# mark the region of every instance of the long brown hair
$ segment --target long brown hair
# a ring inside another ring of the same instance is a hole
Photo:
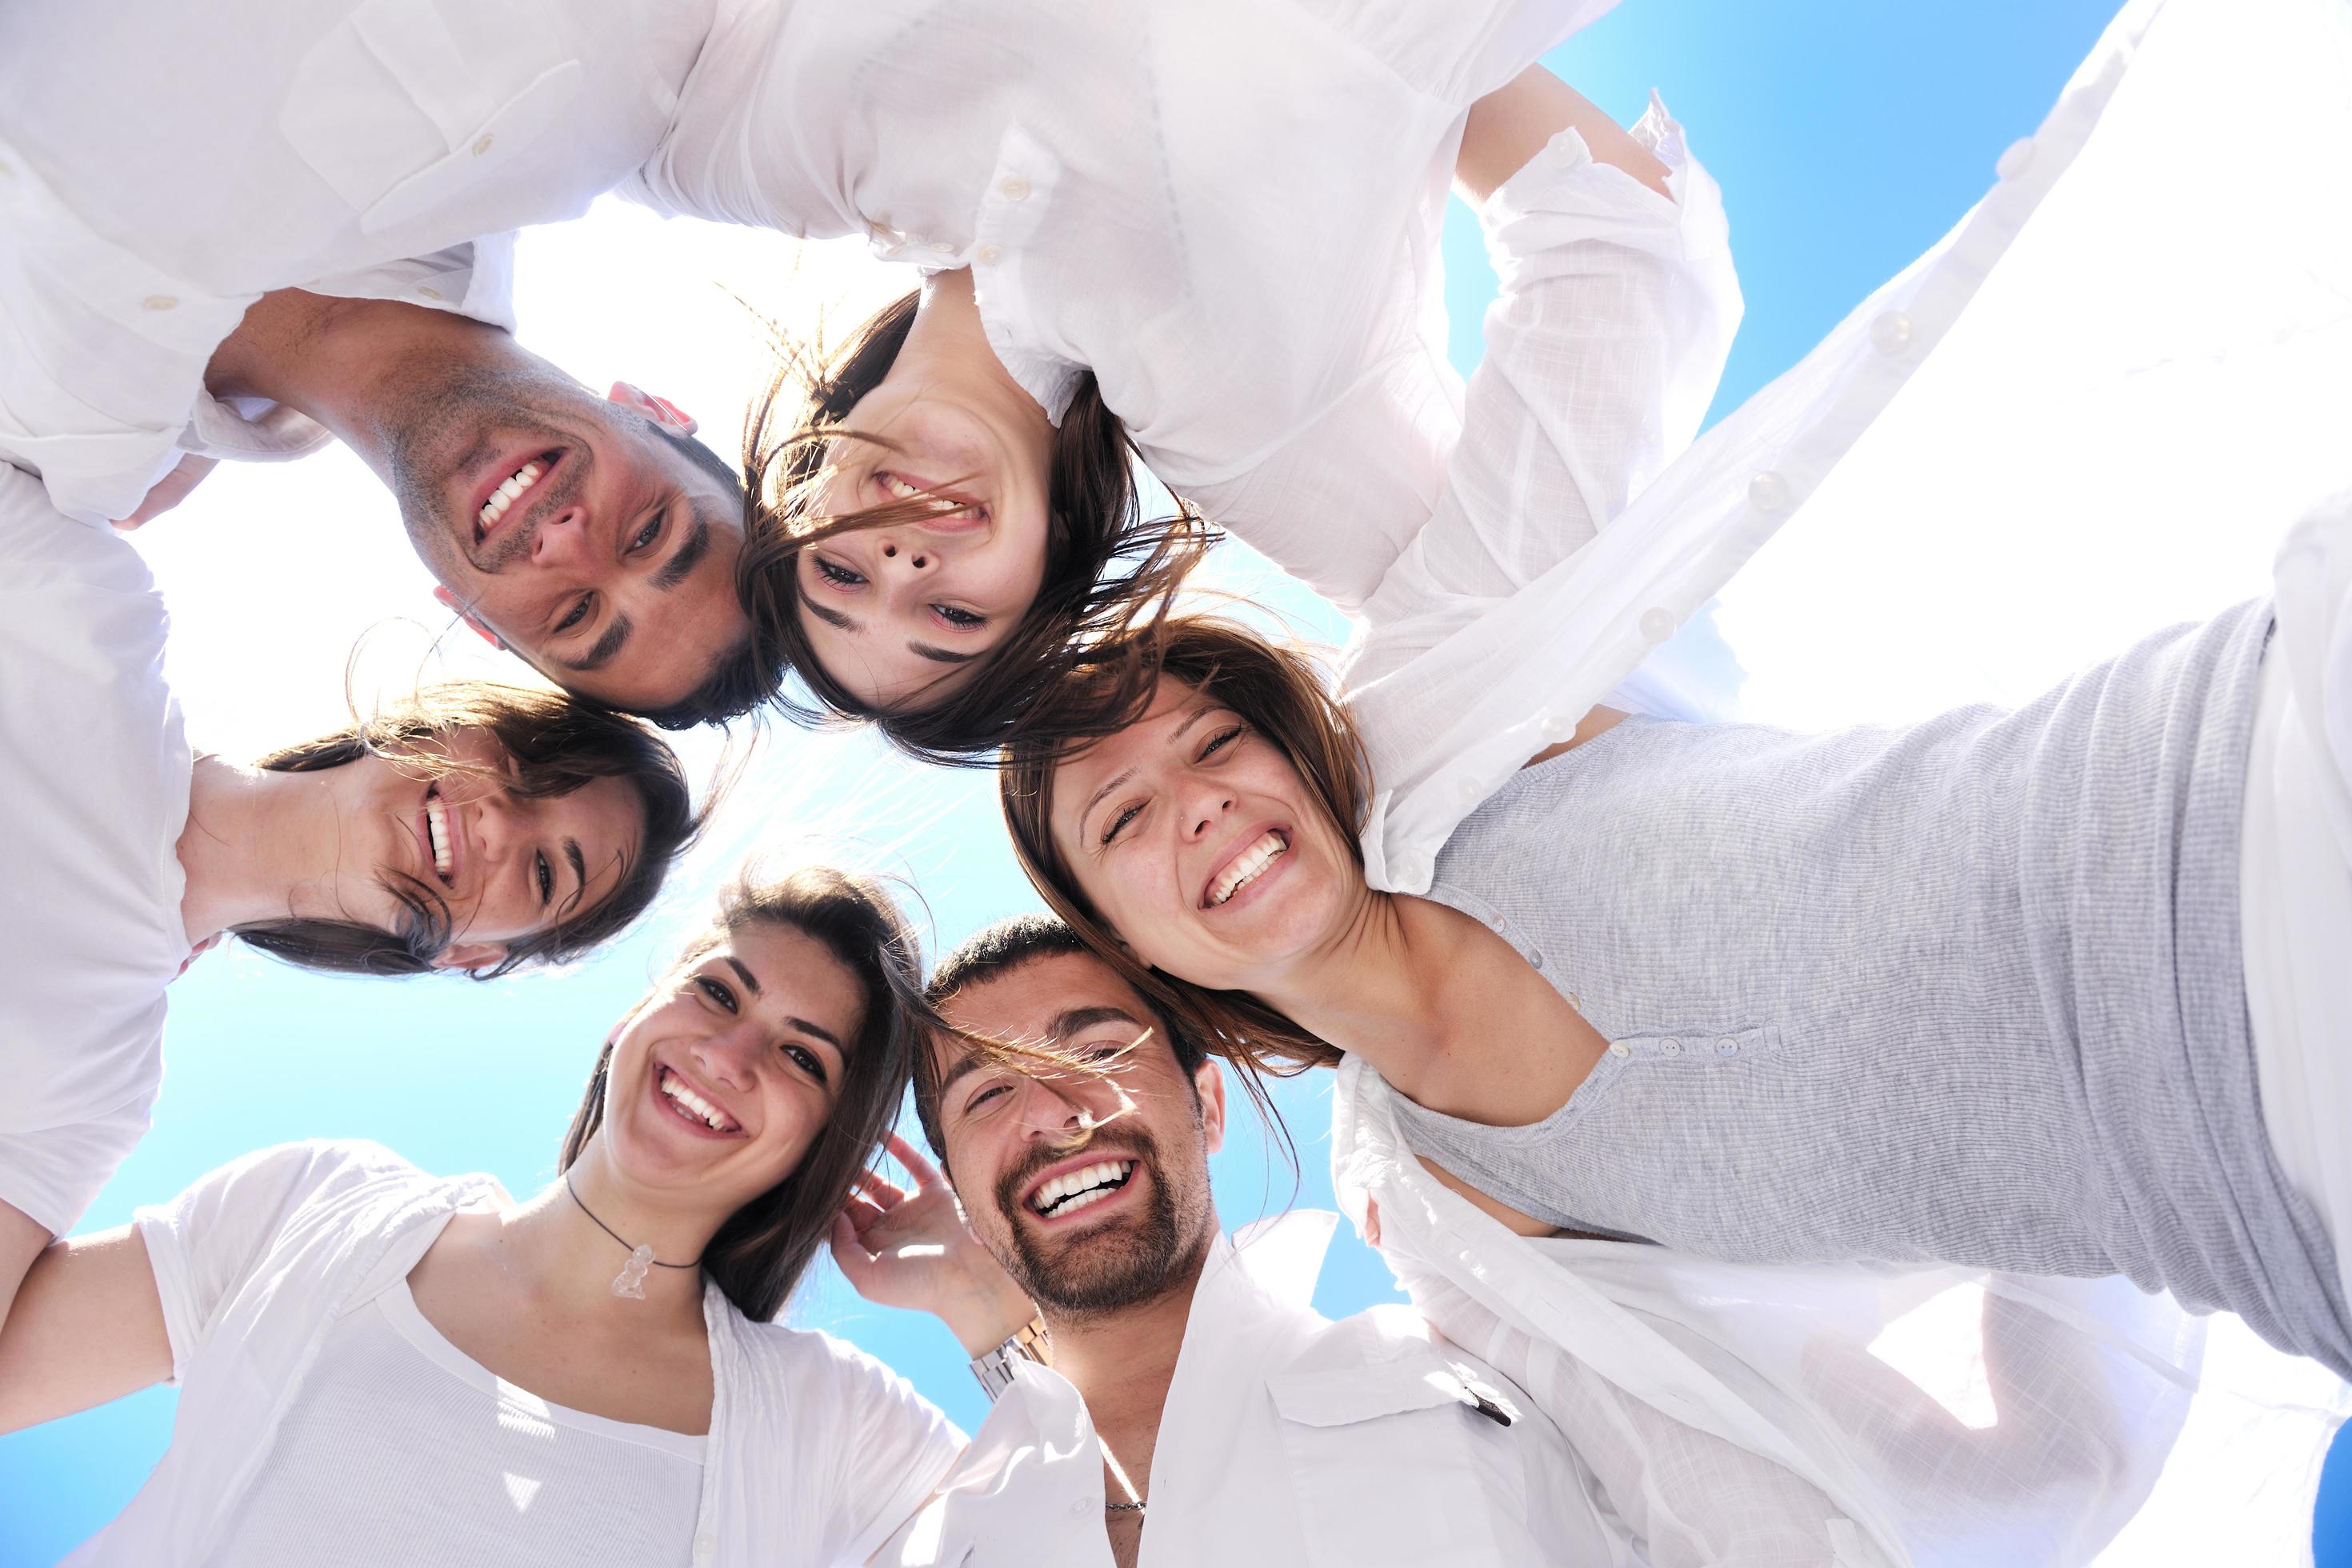
[[[791,927],[821,943],[856,976],[866,993],[862,1026],[846,1051],[842,1085],[824,1129],[796,1167],[774,1186],[743,1205],[723,1224],[704,1252],[703,1271],[748,1319],[770,1321],[781,1311],[847,1202],[856,1175],[872,1158],[895,1119],[908,1083],[918,1018],[926,1016],[919,940],[896,902],[877,881],[836,868],[813,866],[772,881],[740,880],[722,891],[717,918],[685,949],[669,973],[674,975],[746,927],[761,923]],[[559,1170],[568,1170],[603,1123],[613,1043],[605,1043],[560,1151]]]
[[[1006,751],[1000,774],[1000,805],[1021,866],[1041,896],[1088,947],[1206,1050],[1255,1071],[1282,1076],[1341,1061],[1343,1053],[1247,993],[1203,988],[1142,964],[1094,908],[1052,837],[1053,784],[1057,766],[1093,742],[1099,705],[1079,694],[1076,727],[1056,734],[1050,711],[1042,713],[1019,742]],[[1347,710],[1332,695],[1316,662],[1301,647],[1276,643],[1234,621],[1209,616],[1176,616],[1129,647],[1127,656],[1144,673],[1146,691],[1161,677],[1197,689],[1233,711],[1290,761],[1315,803],[1362,867],[1359,836],[1370,805],[1370,770],[1359,732]]]
[[[743,457],[746,505],[745,544],[738,562],[738,592],[771,668],[748,677],[781,689],[785,672],[797,672],[815,706],[779,692],[774,701],[790,718],[811,725],[835,717],[875,721],[890,742],[919,760],[945,765],[985,765],[993,751],[1017,739],[1039,702],[1082,675],[1097,693],[1097,733],[1114,728],[1136,707],[1137,692],[1091,678],[1129,667],[1102,650],[1158,620],[1217,532],[1188,507],[1167,518],[1145,521],[1135,475],[1136,454],[1120,420],[1104,404],[1093,373],[1084,372],[1056,429],[1047,491],[1048,536],[1043,584],[1021,619],[950,689],[934,699],[885,710],[863,702],[822,666],[801,618],[799,557],[803,548],[845,531],[916,521],[934,514],[934,503],[921,497],[833,515],[821,511],[831,445],[841,438],[889,443],[841,432],[842,421],[890,373],[914,323],[921,300],[916,290],[869,317],[829,361],[817,348],[788,353],[746,425]]]
[[[618,778],[629,785],[642,810],[642,841],[611,894],[541,932],[512,942],[499,964],[472,973],[477,979],[500,976],[526,964],[568,963],[625,930],[654,901],[675,858],[694,840],[702,824],[684,770],[672,750],[646,724],[560,692],[464,679],[425,686],[341,730],[269,752],[253,764],[268,772],[323,772],[376,755],[423,779],[478,771],[450,756],[446,743],[466,731],[487,733],[510,764],[497,782],[518,796],[544,799],[563,796],[599,778]],[[439,889],[414,877],[396,876],[381,883],[403,911],[392,931],[354,921],[291,918],[234,927],[233,934],[266,952],[305,968],[380,976],[429,973],[452,939],[452,914]]]

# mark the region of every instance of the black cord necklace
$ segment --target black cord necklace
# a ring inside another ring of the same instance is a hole
[[[645,1299],[643,1282],[648,1267],[679,1269],[699,1268],[701,1258],[688,1263],[666,1263],[656,1258],[649,1244],[638,1244],[634,1247],[596,1215],[579,1196],[567,1171],[563,1177],[567,1192],[582,1213],[614,1240],[630,1252],[630,1257],[612,1283],[611,1289],[615,1296],[641,1300]]]

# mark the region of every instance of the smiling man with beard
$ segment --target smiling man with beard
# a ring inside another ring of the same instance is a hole
[[[1572,1435],[1535,1412],[1514,1385],[1398,1305],[1331,1321],[1308,1304],[1334,1216],[1300,1211],[1223,1235],[1211,1192],[1208,1158],[1223,1142],[1227,1108],[1222,1071],[1056,920],[1029,915],[983,931],[942,961],[929,992],[946,1024],[977,1040],[1046,1047],[1087,1069],[1020,1070],[1018,1056],[958,1037],[934,1037],[914,1076],[917,1112],[980,1242],[1035,1304],[1038,1318],[972,1364],[997,1405],[940,1494],[876,1560],[906,1564],[1136,1565],[1608,1563],[1690,1563],[1857,1565],[1876,1562],[1821,1493],[1772,1463],[1644,1407],[1570,1412]],[[1828,1555],[1824,1539],[1845,1541],[1854,1555]],[[864,1289],[861,1251],[845,1262]]]

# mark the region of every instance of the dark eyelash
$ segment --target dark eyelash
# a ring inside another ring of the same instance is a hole
[[[696,982],[713,1001],[731,1013],[737,1010],[736,1002],[730,990],[720,982],[709,976],[698,976]]]
[[[1107,846],[1114,839],[1119,831],[1141,811],[1140,805],[1133,805],[1127,808],[1119,814],[1108,826],[1102,837],[1101,843]]]
[[[985,625],[985,617],[957,607],[943,605],[934,605],[932,609],[951,626],[961,629],[972,629]]]
[[[997,1084],[987,1088],[972,1097],[967,1103],[966,1110],[968,1114],[999,1094],[1006,1091],[1008,1085]]]
[[[542,908],[547,904],[551,896],[553,880],[551,868],[544,854],[535,855],[536,879],[538,883]]]
[[[641,552],[649,547],[658,538],[666,514],[656,514],[639,531],[632,542],[631,548],[633,552]]]
[[[570,631],[585,620],[590,603],[589,597],[583,596],[557,626],[554,629],[558,632]]]
[[[845,586],[860,585],[866,581],[861,574],[835,563],[821,556],[813,556],[813,560],[820,574],[835,584]]]
[[[786,1046],[786,1053],[821,1083],[827,1081],[827,1076],[822,1061],[814,1053],[801,1046]]]
[[[1203,761],[1243,733],[1244,726],[1235,723],[1211,738],[1201,754]]]

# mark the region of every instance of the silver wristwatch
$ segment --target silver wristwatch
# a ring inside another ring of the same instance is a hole
[[[1015,1361],[1024,1360],[1046,1365],[1053,1363],[1051,1337],[1041,1316],[1034,1316],[998,1346],[970,1361],[971,1370],[992,1403],[1013,1382]]]

